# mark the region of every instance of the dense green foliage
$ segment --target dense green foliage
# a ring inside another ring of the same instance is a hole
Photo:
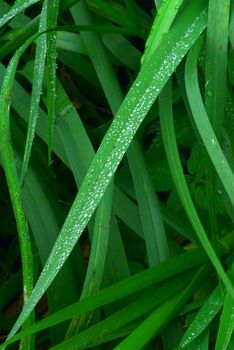
[[[234,348],[234,267],[233,260],[234,238],[234,93],[234,2],[229,0],[115,0],[22,0],[10,1],[0,0],[0,182],[0,299],[1,349],[73,349],[158,350],[201,349],[230,350]]]

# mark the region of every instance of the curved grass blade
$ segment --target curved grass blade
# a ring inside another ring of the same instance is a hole
[[[40,98],[42,90],[42,84],[43,80],[45,63],[46,49],[46,34],[40,36],[37,40],[36,52],[35,56],[33,76],[32,87],[32,92],[30,109],[28,125],[26,142],[23,161],[20,180],[22,186],[25,175],[26,174],[30,157],[33,141],[35,134],[36,127],[36,123],[38,116],[39,110]],[[47,29],[47,20],[46,22],[48,7],[48,0],[45,0],[42,9],[40,17],[39,30],[39,34]]]
[[[48,164],[52,164],[52,160],[51,156],[54,129],[55,117],[55,110],[56,88],[56,32],[52,31],[47,33],[47,91],[47,98],[48,120]],[[50,0],[48,3],[48,10],[47,25],[48,29],[56,27],[57,23],[59,3],[59,0]]]
[[[234,300],[232,296],[228,293],[227,292],[224,299],[224,303],[219,327],[215,346],[215,350],[225,350],[228,348],[234,328]],[[232,279],[233,279],[234,268],[234,264],[233,264],[230,271]]]
[[[197,61],[200,50],[200,42],[198,42],[190,51],[187,58],[185,72],[185,77],[186,89],[190,106],[195,123],[201,137],[204,143],[206,149],[218,175],[221,182],[231,202],[232,206],[234,206],[234,175],[224,155],[214,132],[207,116],[202,100],[198,82],[197,67]]]
[[[0,97],[0,148],[1,156],[10,194],[18,231],[20,241],[23,278],[23,283],[24,287],[23,289],[24,303],[26,303],[33,289],[33,259],[28,224],[25,215],[21,196],[21,192],[16,159],[14,153],[11,141],[10,128],[10,122],[9,111],[11,88],[13,84],[15,74],[18,62],[22,54],[35,38],[32,38],[21,47],[12,58],[7,68],[5,76],[2,85]],[[33,339],[27,341],[23,339],[21,345],[24,350],[28,343],[29,346],[33,346]],[[27,323],[32,323],[35,319],[33,313]]]
[[[169,165],[175,185],[181,201],[189,219],[203,247],[211,261],[218,274],[231,294],[234,296],[234,289],[230,280],[224,270],[207,236],[199,217],[195,208],[189,192],[188,186],[186,182],[177,147],[173,121],[172,102],[171,85],[168,84],[164,89],[160,96],[160,122],[165,149]]]
[[[219,285],[212,293],[207,300],[200,309],[192,322],[192,323],[188,329],[185,333],[181,341],[180,346],[181,348],[185,348],[195,339],[206,329],[215,317],[221,308],[223,304],[224,300],[224,296],[220,287]]]
[[[16,0],[15,3],[7,13],[3,15],[0,19],[0,28],[9,21],[23,11],[32,5],[40,1],[38,0]]]
[[[169,34],[158,48],[157,55],[153,55],[149,60],[147,67],[143,68],[137,78],[120,108],[93,161],[86,177],[74,202],[48,260],[27,303],[11,331],[8,337],[12,337],[29,315],[38,301],[45,292],[63,265],[83,231],[104,193],[111,180],[112,177],[142,121],[165,84],[189,49],[194,43],[206,26],[206,2],[202,0],[196,0],[191,2],[187,12],[183,12],[183,18],[179,24],[173,28]]]
[[[114,350],[139,350],[144,348],[146,344],[148,344],[152,338],[156,336],[162,329],[165,325],[169,323],[172,318],[176,316],[199,286],[207,277],[211,270],[210,266],[206,265],[201,267],[192,280],[182,292],[176,293],[173,297],[168,299],[162,304],[147,318],[141,323],[139,327],[134,330],[126,339],[115,347]]]

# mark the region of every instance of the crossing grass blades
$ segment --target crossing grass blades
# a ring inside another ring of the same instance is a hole
[[[212,349],[234,349],[234,266],[233,262],[234,226],[234,6],[231,0],[157,0],[153,1],[127,0],[22,0],[10,1],[0,0],[0,214],[0,340],[0,349],[78,349],[151,350]]]

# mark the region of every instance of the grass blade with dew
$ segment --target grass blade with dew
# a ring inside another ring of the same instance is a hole
[[[220,277],[229,291],[234,297],[234,289],[230,280],[224,270],[207,236],[199,217],[195,208],[189,192],[188,186],[186,182],[177,147],[173,121],[172,103],[171,84],[169,84],[164,89],[160,96],[160,122],[164,144],[165,149],[170,169],[178,194],[189,219],[203,247],[210,259]]]
[[[191,350],[209,350],[209,329],[208,327],[205,331],[192,342],[190,344],[188,349]]]
[[[56,40],[57,36],[55,31],[47,32],[47,98],[48,120],[48,164],[52,164],[52,160],[51,155],[54,129],[55,117],[56,116],[55,111],[56,87]],[[47,25],[48,29],[53,28],[57,26],[58,12],[59,4],[59,0],[50,0],[48,4]]]
[[[65,221],[55,245],[27,303],[11,331],[8,337],[12,337],[32,311],[38,301],[48,288],[63,265],[83,231],[97,206],[110,182],[112,177],[142,121],[165,84],[185,55],[206,27],[206,2],[202,0],[191,1],[190,6],[184,12],[179,25],[175,25],[168,35],[166,35],[158,48],[157,53],[150,58],[147,67],[143,68],[129,91],[103,141],[81,186],[78,194]]]
[[[233,333],[234,327],[234,300],[232,296],[228,293],[227,292],[224,299],[224,303],[222,313],[220,318],[220,322],[217,337],[215,346],[215,350],[226,350],[228,347]],[[231,279],[233,280],[234,272],[234,264],[232,264],[232,266],[230,270]]]
[[[42,85],[44,73],[45,62],[46,50],[46,35],[42,33],[37,40],[37,43],[35,56],[33,76],[31,102],[29,116],[27,135],[25,148],[20,181],[22,186],[26,174],[30,157],[34,136],[35,136],[36,124],[39,112],[40,97],[42,92]],[[39,30],[39,34],[47,29],[47,22],[48,4],[48,0],[45,0],[43,4],[42,10],[40,15]]]
[[[215,317],[223,305],[224,299],[223,291],[221,290],[220,286],[217,286],[207,299],[202,306],[193,320],[191,324],[185,333],[182,339],[180,344],[180,348],[185,348],[195,339],[202,334],[202,333],[209,325]]]

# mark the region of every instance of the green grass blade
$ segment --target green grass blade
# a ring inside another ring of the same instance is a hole
[[[209,348],[209,329],[206,329],[203,333],[192,342],[190,344],[188,349],[191,350],[208,350]]]
[[[56,87],[56,32],[52,31],[47,33],[47,98],[48,120],[48,164],[51,164],[52,160],[51,155],[54,129],[55,117],[55,109]],[[59,5],[59,0],[50,0],[48,3],[48,8],[47,25],[48,29],[53,28],[57,26],[58,11]]]
[[[171,172],[178,194],[189,219],[204,249],[209,257],[217,272],[232,295],[234,295],[234,290],[233,286],[225,272],[207,236],[199,217],[195,208],[189,192],[188,186],[186,182],[177,147],[173,121],[171,85],[168,85],[161,94],[160,105],[161,112],[160,115],[160,123],[167,157]]]
[[[221,4],[219,1],[214,0],[209,1],[207,30],[206,41],[206,61],[205,65],[206,70],[205,97],[205,106],[211,125],[218,140],[221,139],[224,114],[224,108],[226,89],[227,59],[228,47],[229,17],[230,0],[226,0]],[[216,176],[212,164],[208,161],[206,180],[207,196],[210,220],[210,227],[211,235],[215,249],[217,251],[218,233],[218,226],[215,199],[215,194],[216,190],[215,186]],[[215,25],[219,22],[219,26]]]
[[[22,274],[23,272],[23,289],[24,303],[26,303],[33,289],[33,261],[32,250],[28,225],[25,215],[21,196],[21,192],[16,159],[14,153],[11,141],[9,107],[11,90],[18,62],[21,55],[32,41],[31,39],[30,41],[25,43],[16,53],[11,60],[7,68],[6,74],[3,81],[1,89],[0,100],[0,144],[1,156],[9,190],[17,226],[18,233],[21,244]],[[27,341],[24,338],[21,345],[24,350],[28,343],[33,347],[33,339]],[[35,320],[33,313],[27,323],[31,323]]]
[[[171,298],[166,301],[162,304],[147,318],[143,321],[139,327],[135,330],[122,342],[115,347],[114,350],[139,350],[144,348],[147,343],[149,343],[152,338],[156,336],[165,325],[180,311],[189,299],[194,292],[207,277],[211,270],[209,266],[205,265],[196,273],[192,280],[182,292],[177,293]]]
[[[165,0],[167,1],[162,1],[159,7],[153,24],[148,38],[145,45],[145,51],[141,59],[141,63],[144,64],[150,58],[157,48],[165,33],[167,33],[173,21],[183,2],[183,0],[176,1],[176,5],[174,0]]]
[[[189,54],[187,58],[186,65],[185,77],[186,87],[188,98],[195,124],[204,143],[204,145],[213,164],[221,182],[223,185],[232,205],[234,206],[234,175],[224,155],[214,132],[207,116],[203,103],[198,83],[197,68],[197,60],[200,50],[200,43],[198,42],[192,49]]]
[[[221,2],[217,0],[209,1],[206,46],[206,85],[205,87],[206,99],[205,103],[206,111],[217,138],[219,141],[222,132],[222,128],[224,113],[224,108],[226,89],[227,59],[229,25],[230,0],[225,0]]]
[[[173,29],[158,48],[157,55],[153,55],[149,60],[149,66],[142,69],[119,110],[99,149],[94,159],[87,175],[74,202],[49,258],[27,303],[8,337],[12,337],[29,315],[38,301],[45,292],[63,265],[83,231],[104,193],[127,148],[148,111],[167,81],[186,53],[200,35],[206,26],[206,14],[204,1],[196,1],[192,2],[190,7],[184,13],[179,25],[173,27]]]
[[[215,317],[221,308],[223,304],[224,300],[224,295],[219,285],[211,294],[200,309],[191,324],[187,331],[185,333],[182,339],[180,344],[181,348],[185,348],[195,339],[202,334],[203,331],[208,327],[211,322]]]
[[[110,4],[105,1],[101,0],[93,0],[90,4],[91,8],[92,8],[97,11],[98,10],[99,11],[109,18],[117,22],[117,23],[130,28],[137,29],[139,34],[139,27],[129,18],[128,13],[125,8],[121,6],[117,3]]]
[[[36,128],[36,123],[38,116],[39,106],[40,102],[40,98],[42,91],[42,85],[44,73],[45,60],[46,52],[46,35],[41,35],[37,40],[37,44],[35,57],[32,87],[31,105],[30,107],[28,127],[24,156],[21,173],[20,181],[22,186],[24,179],[27,170],[29,161]],[[42,9],[40,17],[39,29],[39,33],[45,31],[47,28],[47,20],[46,22],[47,14],[47,6],[48,8],[47,0],[45,0]]]
[[[232,334],[233,334],[234,326],[234,317],[233,313],[234,307],[234,300],[232,296],[228,293],[227,292],[224,299],[224,303],[219,327],[215,346],[215,350],[225,350],[228,348]],[[231,270],[231,276],[233,280],[234,265],[232,265]]]
[[[138,142],[134,141],[131,145],[128,152],[128,161],[132,175],[140,212],[144,234],[149,263],[150,267],[168,258],[169,254],[169,250],[166,236],[162,220],[162,216],[157,198],[151,180],[147,171],[146,164],[143,153]]]
[[[103,42],[108,50],[122,63],[126,66],[134,70],[138,70],[140,63],[140,59],[141,55],[140,51],[135,48],[124,36],[110,33],[102,33],[101,36]]]
[[[117,216],[119,218],[140,237],[143,238],[144,236],[141,219],[140,220],[139,210],[138,206],[126,195],[116,186],[115,185],[114,192],[114,196],[113,205],[115,213]]]

